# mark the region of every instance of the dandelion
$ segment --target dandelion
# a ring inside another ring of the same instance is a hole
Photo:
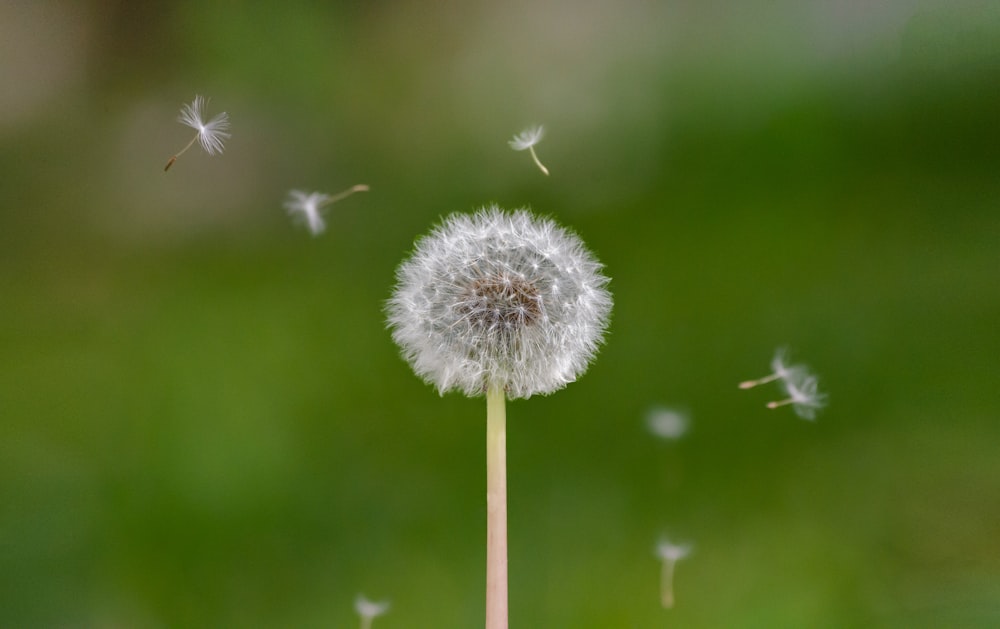
[[[300,190],[291,190],[288,194],[288,198],[283,205],[289,215],[301,222],[305,223],[311,233],[315,236],[321,234],[326,228],[321,210],[326,207],[357,192],[369,191],[369,186],[360,184],[352,187],[335,195],[330,195],[319,192],[308,193]]]
[[[535,151],[534,146],[541,141],[544,135],[544,127],[541,125],[529,128],[514,136],[514,138],[508,142],[514,151],[518,151],[529,150],[533,160],[537,166],[545,175],[549,175],[549,171],[540,161]]]
[[[686,432],[690,423],[687,415],[677,410],[657,406],[649,410],[646,417],[646,422],[649,432],[655,436],[667,440],[680,439]]]
[[[369,629],[372,625],[373,619],[388,612],[390,605],[389,601],[375,602],[369,600],[361,594],[356,597],[355,604],[355,609],[360,618],[360,629]]]
[[[227,112],[222,112],[207,123],[203,122],[202,111],[207,100],[198,94],[192,103],[183,105],[178,121],[196,130],[196,134],[186,146],[170,158],[163,171],[169,170],[176,160],[196,142],[199,142],[203,150],[210,155],[221,154],[224,149],[224,141],[230,137],[229,128],[229,120]]]
[[[656,554],[661,561],[661,604],[666,609],[672,608],[674,604],[673,584],[675,567],[677,562],[689,556],[693,549],[691,544],[674,544],[664,537],[657,543]]]
[[[795,373],[792,377],[782,380],[783,389],[789,397],[783,400],[768,402],[767,407],[772,409],[791,404],[795,412],[801,419],[814,420],[817,411],[824,407],[828,396],[818,390],[818,379],[804,371]]]
[[[392,336],[417,374],[443,393],[454,390],[487,398],[487,629],[507,628],[506,443],[505,399],[552,393],[581,376],[593,358],[606,330],[612,303],[600,265],[579,238],[548,220],[536,218],[526,211],[506,212],[493,205],[472,215],[452,214],[428,236],[418,241],[412,257],[401,264],[397,272],[397,285],[386,307]]]

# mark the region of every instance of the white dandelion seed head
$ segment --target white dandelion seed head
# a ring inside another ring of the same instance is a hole
[[[397,269],[397,285],[387,305],[388,323],[394,339],[417,374],[443,393],[456,389],[471,397],[483,394],[489,386],[502,386],[510,400],[554,392],[582,375],[602,342],[613,302],[601,266],[578,237],[547,219],[540,219],[523,210],[508,213],[493,205],[471,215],[454,214],[416,244],[415,252]]]
[[[355,598],[355,609],[359,616],[365,619],[371,619],[383,615],[389,611],[391,602],[387,601],[376,602],[368,600],[364,595],[360,594]]]
[[[826,406],[827,395],[818,390],[818,378],[802,369],[791,377],[782,380],[782,387],[788,396],[794,411],[801,419],[814,420],[816,416],[816,412]]]
[[[688,415],[678,410],[659,406],[655,406],[647,411],[646,420],[647,428],[651,434],[665,440],[673,440],[678,439],[686,433],[690,423]]]
[[[306,225],[309,230],[314,236],[322,233],[325,229],[325,222],[320,211],[324,204],[331,200],[332,196],[319,192],[308,193],[300,190],[290,190],[287,199],[283,205],[288,213],[293,219]]]
[[[518,134],[514,136],[514,138],[508,142],[514,151],[520,151],[528,149],[539,143],[544,136],[544,128],[541,124],[524,130]]]
[[[203,109],[208,100],[197,94],[193,102],[182,106],[178,121],[198,131],[198,141],[204,151],[210,155],[222,154],[224,147],[224,141],[232,135],[228,132],[230,125],[228,115],[225,111],[221,113],[208,122],[204,122]]]
[[[792,365],[788,364],[788,359],[789,353],[788,349],[784,347],[780,347],[775,351],[775,355],[771,362],[771,367],[774,375],[783,380],[794,377],[798,374],[803,373],[806,369],[804,365]]]
[[[693,550],[693,545],[689,543],[675,543],[666,538],[661,538],[656,547],[656,555],[663,561],[675,562],[683,559],[689,556]]]

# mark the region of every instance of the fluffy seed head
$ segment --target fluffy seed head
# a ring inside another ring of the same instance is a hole
[[[362,619],[369,620],[382,615],[388,612],[391,604],[387,601],[376,602],[369,600],[363,595],[359,594],[355,600],[355,610]]]
[[[788,364],[788,357],[789,353],[787,348],[782,347],[777,349],[771,363],[772,373],[780,379],[787,380],[796,377],[807,369],[803,365],[792,365]]]
[[[601,267],[579,238],[548,220],[540,219],[525,211],[506,212],[493,205],[472,215],[452,214],[428,236],[418,241],[414,254],[397,269],[397,286],[387,305],[389,327],[397,344],[418,375],[444,392],[458,390],[469,396],[482,395],[489,386],[500,386],[511,400],[554,392],[580,376],[587,368],[604,336],[612,304]]]
[[[517,134],[507,143],[516,151],[520,151],[528,149],[539,143],[544,136],[544,127],[540,125],[528,128]]]
[[[690,421],[687,414],[678,410],[657,406],[652,408],[647,412],[646,419],[647,427],[651,434],[665,440],[675,440],[683,437],[687,431]]]
[[[686,543],[680,544],[671,542],[669,539],[661,538],[656,547],[656,555],[663,561],[675,562],[683,559],[690,555],[693,549],[692,544]]]
[[[228,130],[230,125],[227,112],[223,112],[205,124],[202,113],[207,99],[197,94],[193,102],[182,106],[178,121],[198,131],[197,139],[202,148],[210,155],[221,154],[224,148],[224,141],[230,137]]]
[[[319,192],[308,193],[300,190],[291,190],[288,194],[288,198],[284,203],[284,207],[290,216],[306,225],[313,236],[321,234],[325,229],[325,222],[321,214],[321,208],[331,200],[330,195]]]
[[[768,408],[774,408],[791,404],[795,412],[801,419],[814,420],[817,412],[825,406],[827,401],[827,395],[819,391],[817,377],[803,370],[793,373],[791,377],[782,380],[782,387],[788,396],[786,400],[768,403]]]

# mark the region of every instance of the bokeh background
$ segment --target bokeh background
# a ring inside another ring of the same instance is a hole
[[[992,1],[912,0],[382,2],[4,1],[0,9],[0,627],[353,627],[356,594],[393,601],[375,627],[482,627],[485,553],[485,402],[438,394],[411,374],[385,331],[383,309],[397,265],[440,216],[489,204],[532,208],[576,230],[605,264],[617,302],[608,342],[586,376],[557,394],[508,405],[511,613],[514,627],[996,627],[1000,623],[1000,4]],[[764,406],[777,389],[737,390],[739,380],[765,375],[779,345],[815,369],[831,402],[814,423]],[[212,98],[207,113],[229,112],[233,135],[221,157],[190,151],[166,174],[162,165],[192,136],[175,118],[196,93]],[[332,207],[328,232],[316,239],[287,219],[280,204],[291,187],[336,192],[361,182],[372,188]],[[675,610],[660,609],[655,544],[662,535],[695,543],[695,553],[677,568]],[[671,442],[649,434],[644,415],[657,404],[689,411],[690,432]],[[553,174],[547,178],[506,144],[515,132],[541,122],[549,132],[537,150]]]

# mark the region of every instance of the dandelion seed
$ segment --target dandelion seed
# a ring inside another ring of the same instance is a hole
[[[319,192],[308,193],[300,190],[291,190],[288,194],[288,198],[283,205],[287,212],[296,220],[305,223],[311,233],[315,236],[321,234],[325,229],[325,222],[322,216],[322,209],[357,192],[369,191],[369,186],[360,184],[352,187],[335,195],[330,195]]]
[[[207,123],[203,122],[202,111],[207,101],[201,95],[197,95],[192,103],[183,105],[178,121],[196,130],[196,134],[186,146],[170,158],[163,171],[169,170],[176,160],[196,142],[199,142],[203,150],[210,155],[221,154],[224,149],[224,141],[230,137],[229,128],[229,120],[227,112],[222,112]]]
[[[818,390],[818,378],[803,371],[794,373],[791,377],[782,380],[782,386],[789,398],[783,400],[770,402],[766,406],[771,409],[791,404],[795,412],[801,419],[814,420],[816,416],[816,412],[824,407],[828,396]]]
[[[693,549],[691,544],[675,544],[664,538],[657,544],[656,554],[661,561],[661,605],[667,609],[674,607],[674,595],[673,586],[675,567],[677,562],[689,556]]]
[[[529,150],[533,160],[537,166],[545,175],[549,175],[549,171],[540,161],[535,151],[534,146],[540,142],[544,135],[544,127],[541,125],[529,128],[514,136],[514,138],[508,142],[514,151],[518,151]]]
[[[804,419],[811,420],[815,419],[816,412],[825,406],[827,395],[818,391],[818,379],[810,373],[808,367],[802,364],[792,365],[787,365],[787,350],[779,347],[771,363],[773,373],[761,379],[742,382],[739,386],[742,389],[747,389],[763,384],[777,381],[788,397],[787,399],[769,402],[766,407],[772,409],[791,404],[797,415]]]
[[[667,440],[675,440],[683,436],[687,431],[690,421],[687,415],[677,410],[661,407],[653,407],[647,414],[646,419],[647,429],[655,436]]]
[[[487,560],[486,629],[506,629],[508,623],[506,500],[506,398],[525,398],[558,390],[584,373],[603,338],[612,304],[600,266],[579,238],[548,220],[539,219],[524,211],[507,213],[494,206],[470,215],[451,215],[428,236],[418,241],[413,255],[397,270],[397,285],[387,305],[388,321],[393,337],[416,373],[443,393],[454,389],[471,396],[487,395]]]
[[[355,609],[359,616],[361,621],[360,626],[361,629],[370,629],[374,618],[383,615],[388,612],[390,605],[389,601],[375,602],[369,600],[361,594],[356,597],[355,604]]]
[[[802,365],[792,365],[790,366],[786,364],[788,352],[786,348],[778,348],[771,363],[772,373],[765,377],[755,380],[744,381],[739,384],[739,388],[743,389],[747,389],[778,380],[786,379],[805,369]]]

